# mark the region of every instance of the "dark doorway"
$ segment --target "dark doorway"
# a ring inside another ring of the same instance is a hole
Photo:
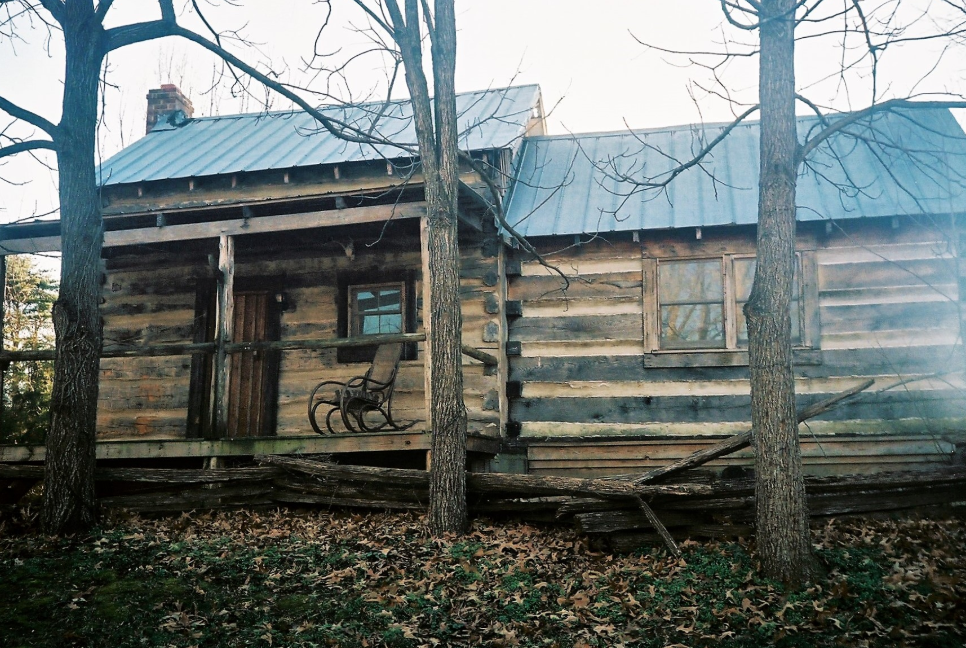
[[[264,350],[237,352],[230,355],[229,386],[229,407],[227,425],[229,439],[274,435],[278,376],[278,351]],[[279,311],[274,291],[235,291],[234,299],[233,342],[277,341],[279,337]]]
[[[228,438],[242,438],[275,435],[280,352],[276,350],[256,350],[230,354],[228,394],[229,406],[226,424]],[[243,281],[234,292],[233,342],[268,341],[279,341],[283,294],[265,285],[267,281]],[[188,423],[187,430],[189,438],[217,438],[213,424],[214,408],[212,397],[214,363],[212,354],[195,354],[192,359]],[[196,304],[194,342],[208,342],[216,339],[216,284],[212,281],[199,284]]]

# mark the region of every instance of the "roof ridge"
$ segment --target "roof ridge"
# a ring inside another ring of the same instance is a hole
[[[694,129],[696,127],[706,129],[725,128],[734,122],[711,122],[707,123],[693,122],[678,125],[602,131],[593,131],[576,133],[528,136],[527,140],[540,140],[579,139],[587,137],[597,138],[623,136],[639,134],[652,134],[677,132]],[[760,120],[743,120],[738,126],[758,125]]]
[[[288,115],[308,114],[305,110],[300,108],[281,110],[270,110],[255,112],[232,113],[223,115],[210,115],[193,117],[188,121],[213,121],[221,119],[247,119],[269,117],[282,117]],[[342,103],[322,104],[315,108],[320,111],[342,109],[363,108],[367,106],[379,106],[385,104],[387,100],[373,100],[359,103]],[[509,90],[517,90],[540,87],[538,83],[515,85],[466,91],[456,93],[456,97],[499,92]],[[402,104],[411,102],[411,98],[390,99],[387,103],[394,104]]]
[[[639,128],[628,128],[617,130],[591,131],[577,133],[527,136],[526,140],[561,140],[618,136],[669,133],[698,129],[709,130],[719,129],[727,127],[735,122],[734,121],[695,122],[673,125]],[[862,111],[837,111],[822,114],[825,119],[836,119]],[[795,115],[796,122],[810,122],[820,119],[814,114]],[[760,126],[760,119],[747,119],[742,121],[736,126]],[[887,114],[883,112],[871,113],[869,116]]]

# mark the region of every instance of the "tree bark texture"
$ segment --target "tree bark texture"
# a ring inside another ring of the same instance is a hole
[[[794,38],[795,0],[763,0],[759,13],[760,31],[760,92],[761,116],[759,218],[757,234],[757,264],[752,292],[744,310],[748,319],[753,440],[756,462],[756,528],[758,556],[765,576],[796,586],[808,578],[811,564],[808,515],[797,426],[792,365],[790,305],[794,264],[797,158],[797,138],[795,113]]]
[[[102,326],[98,309],[102,228],[95,169],[98,81],[102,57],[102,29],[90,2],[66,2],[64,6],[63,26],[66,54],[62,118],[59,126],[57,151],[62,235],[62,263],[60,292],[52,310],[57,346],[51,404],[51,424],[47,439],[42,524],[46,533],[66,533],[84,531],[96,522],[96,505],[94,487],[96,410],[98,390],[99,355],[102,343]]]
[[[458,244],[458,142],[455,85],[456,41],[454,0],[436,0],[435,35],[432,41],[435,98],[436,148],[438,163],[437,176],[427,184],[433,187],[426,193],[429,212],[429,279],[434,297],[430,310],[432,338],[432,415],[433,425],[429,520],[433,533],[462,533],[467,526],[466,483],[465,479],[467,414],[464,403],[461,348],[460,259]]]
[[[453,0],[437,0],[430,33],[435,98],[431,102],[421,51],[420,0],[405,0],[405,18],[388,3],[395,28],[395,37],[404,61],[407,83],[412,99],[418,146],[424,172],[427,209],[429,273],[423,280],[429,282],[431,298],[424,307],[429,318],[428,335],[432,433],[428,521],[431,532],[436,535],[464,532],[468,523],[465,476],[467,415],[464,402],[461,353],[460,262],[458,243],[458,132],[454,81],[455,77],[456,45],[455,9]]]

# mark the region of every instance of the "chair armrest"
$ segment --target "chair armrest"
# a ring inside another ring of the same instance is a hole
[[[385,382],[381,382],[365,376],[360,376],[350,380],[346,386],[347,388],[360,389],[368,391],[381,391],[392,385],[394,381]]]
[[[328,380],[318,383],[311,393],[310,397],[310,401],[316,400],[318,398],[328,403],[337,404],[341,398],[341,392],[347,387],[346,383],[334,380]],[[332,393],[334,393],[334,400],[326,400],[323,394],[326,387],[335,387]]]

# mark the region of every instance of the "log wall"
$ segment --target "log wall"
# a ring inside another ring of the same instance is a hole
[[[142,250],[142,254],[115,262],[108,262],[102,293],[102,307],[105,345],[142,345],[192,342],[196,286],[210,275],[206,258],[203,254],[161,255]],[[97,423],[99,439],[142,438],[185,438],[191,367],[191,356],[101,359]]]
[[[682,233],[643,232],[639,244],[628,235],[616,240],[598,240],[548,257],[570,276],[570,287],[562,292],[560,280],[531,260],[521,263],[521,275],[509,280],[509,298],[522,302],[522,316],[509,323],[510,363],[511,420],[517,423],[532,473],[583,476],[634,472],[661,465],[750,426],[750,387],[746,351],[669,352],[655,349],[657,307],[655,259],[698,257],[754,252],[754,231],[706,230],[698,241],[693,230]],[[832,229],[800,227],[798,245],[803,267],[804,316],[811,344],[795,351],[798,406],[818,401],[870,377],[877,381],[869,391],[801,427],[807,470],[816,474],[916,467],[952,460],[958,442],[966,441],[966,392],[956,258],[948,235],[903,219],[895,228],[892,222],[855,221]],[[717,467],[751,462],[749,453],[717,461]],[[559,240],[545,242],[544,250],[564,247]]]
[[[236,287],[253,278],[278,282],[287,304],[281,315],[281,340],[337,338],[338,273],[366,273],[393,281],[410,272],[416,277],[415,295],[421,295],[419,239],[405,236],[388,237],[372,248],[357,240],[350,256],[343,246],[330,242],[308,250],[300,232],[274,238],[264,246],[255,246],[239,237],[235,274]],[[193,340],[196,294],[199,282],[212,281],[209,260],[205,253],[180,253],[174,249],[160,254],[132,248],[132,252],[108,260],[103,295],[105,342],[111,344],[185,343]],[[191,366],[191,357],[102,359],[98,416],[99,439],[178,439],[186,437]],[[465,235],[461,239],[464,254],[461,274],[464,327],[463,342],[499,356],[506,333],[502,317],[503,301],[502,252],[482,235]],[[276,433],[282,437],[312,434],[306,418],[306,401],[317,382],[330,379],[343,381],[366,372],[369,363],[338,363],[336,349],[318,350],[289,350],[281,352]],[[501,432],[501,385],[499,369],[490,369],[464,355],[464,381],[470,431],[499,436]],[[402,361],[394,395],[394,417],[399,423],[418,421],[412,430],[420,430],[426,418],[423,370],[423,342],[418,343],[418,358]],[[421,301],[417,305],[417,332],[422,332]]]

